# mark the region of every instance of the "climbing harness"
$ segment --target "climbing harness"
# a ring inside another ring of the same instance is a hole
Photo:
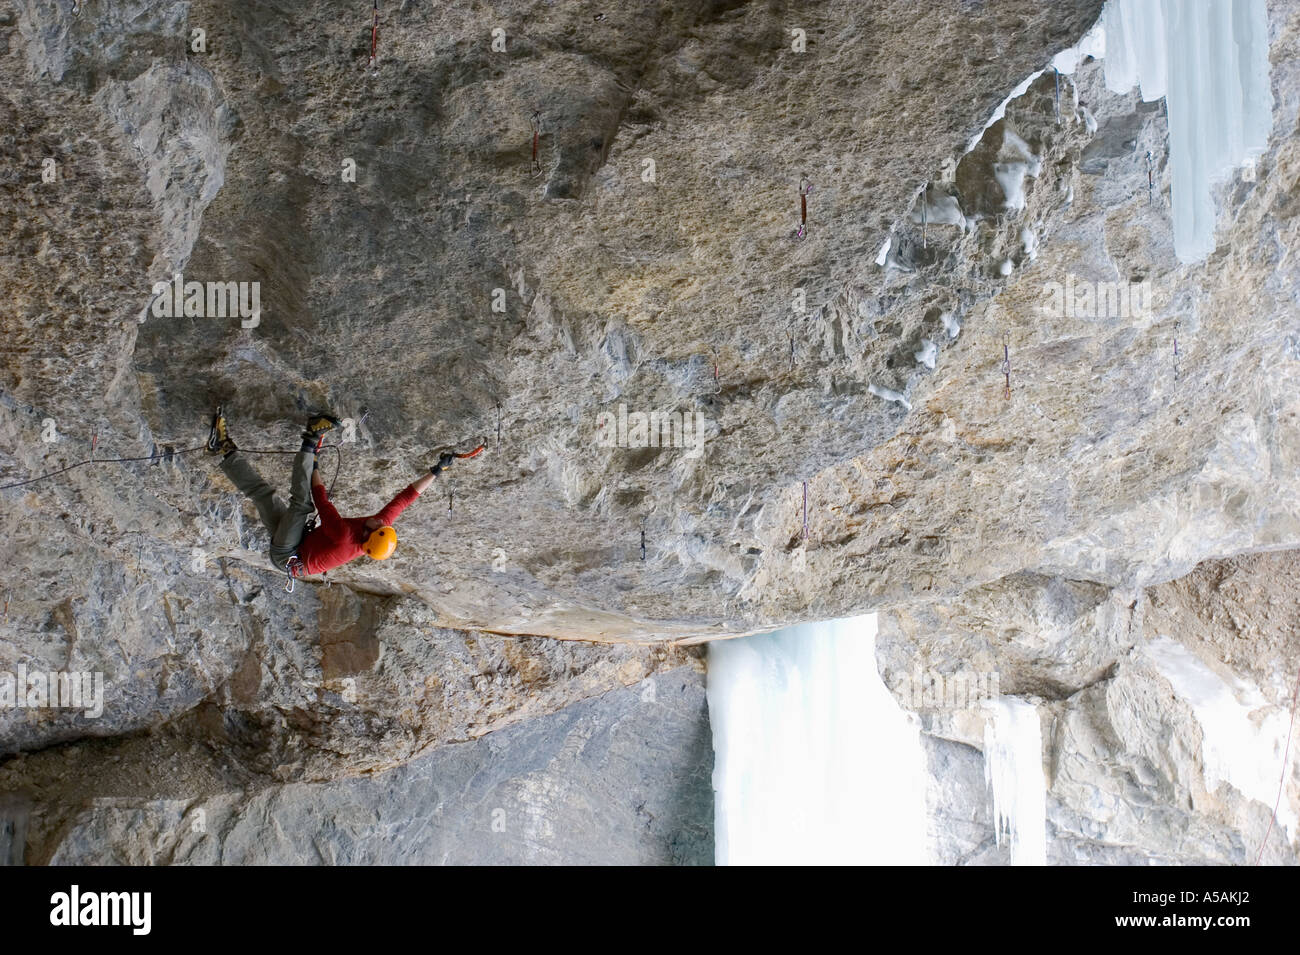
[[[377,71],[377,49],[378,27],[378,5],[377,0],[373,0],[372,35],[369,68]]]
[[[532,135],[532,152],[531,173],[534,178],[539,177],[542,172],[542,168],[539,158],[539,146],[541,126],[540,117],[540,110],[533,112],[531,119]]]
[[[799,186],[799,191],[801,211],[801,221],[800,225],[796,231],[796,238],[802,240],[806,235],[807,205],[807,198],[812,192],[813,186],[806,176],[801,178]]]
[[[1009,400],[1011,396],[1011,383],[1010,379],[1011,371],[1011,364],[1009,358],[1009,341],[1008,336],[1004,334],[1003,340],[1004,354],[1004,360],[1001,365],[1001,370],[1005,377],[1005,390],[1004,395],[1005,399]]]

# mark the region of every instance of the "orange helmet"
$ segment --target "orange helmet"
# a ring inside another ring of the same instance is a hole
[[[363,548],[368,556],[375,560],[384,560],[391,556],[397,546],[397,538],[394,528],[390,526],[383,526],[372,532]]]

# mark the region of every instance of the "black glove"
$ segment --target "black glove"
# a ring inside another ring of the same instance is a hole
[[[438,463],[430,468],[431,474],[437,475],[451,465],[455,460],[455,455],[450,452],[445,452],[440,455]]]

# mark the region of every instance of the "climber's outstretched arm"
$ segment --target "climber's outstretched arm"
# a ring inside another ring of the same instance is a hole
[[[417,494],[423,494],[426,489],[432,484],[436,477],[433,473],[429,473],[412,483]]]
[[[445,452],[440,455],[439,463],[430,468],[430,472],[411,484],[418,495],[423,493],[433,482],[440,472],[450,466],[455,460],[455,455],[450,452]]]

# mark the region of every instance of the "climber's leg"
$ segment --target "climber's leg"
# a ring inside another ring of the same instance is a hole
[[[282,569],[290,556],[296,552],[302,541],[306,522],[315,509],[311,493],[311,478],[316,458],[315,451],[304,447],[295,457],[291,476],[289,504],[284,510],[273,533],[269,557],[274,565]]]
[[[282,501],[245,458],[242,453],[237,450],[225,456],[221,462],[221,469],[236,487],[240,491],[254,503],[260,519],[269,532],[274,535],[282,521],[286,508]]]

